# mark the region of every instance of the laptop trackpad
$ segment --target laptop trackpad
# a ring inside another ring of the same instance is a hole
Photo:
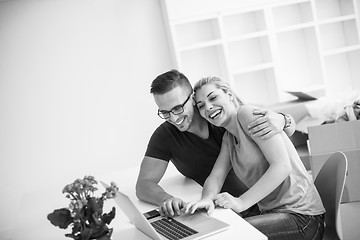
[[[215,229],[218,227],[216,222],[213,221],[211,217],[207,214],[201,212],[194,214],[187,214],[176,217],[175,219],[180,222],[188,226],[199,232],[202,232],[203,229],[207,229],[207,230],[211,229]]]

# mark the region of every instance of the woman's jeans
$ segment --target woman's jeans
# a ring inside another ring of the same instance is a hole
[[[243,218],[256,228],[268,237],[269,240],[277,239],[276,240],[282,239],[287,240],[305,240],[321,240],[324,232],[324,214],[319,215],[315,216],[303,215],[298,213],[290,212],[272,212],[268,213],[264,213],[259,215]]]

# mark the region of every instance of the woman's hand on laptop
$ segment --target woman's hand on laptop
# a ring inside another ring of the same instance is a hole
[[[162,216],[167,216],[171,217],[176,216],[181,214],[182,210],[182,208],[184,208],[186,204],[187,203],[178,198],[174,197],[170,197],[170,198],[165,199],[159,208],[159,211]]]
[[[211,215],[213,212],[215,208],[214,204],[212,199],[208,198],[204,198],[196,202],[190,202],[186,204],[185,209],[185,213],[188,213],[193,214],[196,210],[201,209],[206,209],[208,214]]]
[[[247,209],[248,208],[245,208],[244,202],[239,196],[238,198],[234,197],[230,194],[226,192],[222,193],[220,193],[215,197],[214,202],[216,205],[222,207],[222,208],[231,209],[236,212],[241,212]]]

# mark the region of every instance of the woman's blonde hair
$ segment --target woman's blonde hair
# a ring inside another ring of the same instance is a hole
[[[234,104],[238,107],[244,104],[243,103],[241,100],[235,93],[231,88],[228,83],[224,81],[217,77],[208,77],[200,79],[194,86],[194,92],[196,96],[196,91],[200,89],[205,85],[210,83],[215,85],[216,87],[220,89],[224,92],[227,93],[231,93],[231,94],[234,98],[237,101],[234,101]]]

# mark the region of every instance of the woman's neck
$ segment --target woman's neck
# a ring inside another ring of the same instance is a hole
[[[237,115],[237,111],[238,109],[235,110],[228,120],[224,125],[223,127],[234,136],[237,138],[239,137],[238,129],[237,124],[238,126]]]

